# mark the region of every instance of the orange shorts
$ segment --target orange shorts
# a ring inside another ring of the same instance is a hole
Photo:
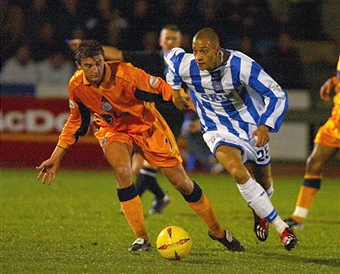
[[[132,147],[136,146],[140,148],[140,152],[146,161],[152,165],[159,167],[173,167],[182,163],[182,158],[175,139],[170,128],[166,123],[163,117],[157,115],[158,117],[150,129],[142,133],[135,134],[113,131],[111,127],[101,127],[95,134],[103,150],[110,144],[114,142],[119,142],[124,143]]]
[[[328,119],[328,120],[324,125],[320,127],[314,140],[314,143],[320,144],[331,147],[340,148],[340,127],[339,123],[336,123],[332,117]]]

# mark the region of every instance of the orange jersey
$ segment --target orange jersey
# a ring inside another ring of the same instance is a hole
[[[340,148],[340,55],[337,67],[337,80],[334,76],[334,84],[336,85],[335,90],[336,93],[333,99],[334,107],[333,105],[331,116],[323,126],[319,129],[314,141],[315,143],[319,143],[328,146],[333,147]]]
[[[143,100],[138,98],[144,96],[146,91],[149,98],[157,100],[161,95],[164,100],[172,100],[172,88],[162,78],[152,76],[128,63],[116,61],[105,62],[105,71],[103,80],[99,88],[92,86],[88,81],[82,71],[77,71],[71,79],[69,85],[69,93],[70,115],[60,135],[58,145],[63,147],[74,144],[79,136],[85,135],[89,124],[89,112],[94,113],[100,116],[102,120],[102,125],[105,124],[111,127],[113,131],[135,134],[139,134],[148,130],[155,120],[155,116],[151,110],[153,104],[148,104]]]
[[[117,61],[105,62],[104,77],[100,87],[96,88],[90,84],[82,71],[77,71],[71,79],[69,85],[70,115],[59,137],[58,145],[65,148],[75,143],[78,137],[86,134],[90,121],[90,114],[94,113],[94,123],[99,127],[95,135],[104,151],[112,142],[119,142],[127,144],[132,147],[136,145],[140,148],[143,156],[150,164],[160,167],[171,167],[180,164],[182,160],[176,141],[169,127],[157,110],[153,102],[161,99],[166,100],[172,100],[172,87],[161,78],[152,76],[128,63]]]

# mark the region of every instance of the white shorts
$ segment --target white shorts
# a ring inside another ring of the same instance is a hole
[[[215,131],[209,131],[203,134],[204,139],[212,153],[215,154],[217,148],[222,145],[231,146],[239,148],[242,152],[242,157],[243,163],[250,162],[254,162],[258,165],[265,166],[269,165],[271,161],[269,143],[262,147],[256,147],[255,144],[257,140],[256,138],[249,140],[244,140],[228,132],[222,133]]]

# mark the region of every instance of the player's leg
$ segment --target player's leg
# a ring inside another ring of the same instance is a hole
[[[133,178],[131,165],[131,158],[133,151],[132,146],[119,142],[111,142],[105,146],[104,152],[111,166],[113,167],[117,181],[117,194],[126,218],[137,239],[129,249],[129,251],[142,250],[150,250],[151,247],[144,222],[143,210],[141,201],[136,188],[132,181]]]
[[[132,157],[132,169],[133,173],[136,177],[135,185],[137,189],[137,191],[140,196],[149,188],[148,185],[149,180],[147,180],[147,176],[140,176],[140,172],[143,168],[144,164],[144,159],[140,153],[135,149],[134,153]]]
[[[232,146],[220,145],[216,150],[215,154],[220,163],[223,165],[236,182],[240,192],[251,208],[255,211],[257,215],[271,223],[280,234],[281,240],[287,250],[294,248],[297,243],[297,239],[294,233],[289,230],[288,226],[280,217],[271,202],[263,187],[252,178],[251,175],[243,163],[242,155],[240,149]]]
[[[158,168],[149,164],[142,156],[139,152],[135,151],[135,152],[132,158],[132,168],[133,172],[136,176],[135,186],[136,186],[139,195],[141,196],[146,190],[150,190],[155,196],[152,202],[152,206],[149,210],[149,214],[160,213],[163,211],[164,207],[170,203],[170,199],[168,195],[163,191],[159,184],[157,180],[156,175]]]
[[[271,170],[271,165],[264,166],[260,166],[253,162],[248,162],[245,166],[253,178],[263,187],[267,194],[270,200],[274,192],[272,175]],[[254,230],[255,234],[260,241],[266,241],[269,235],[269,222],[264,218],[262,218],[256,214],[254,210],[250,207],[252,209],[254,220]]]
[[[205,222],[209,229],[209,233],[210,237],[221,242],[222,244],[226,246],[229,250],[242,252],[244,249],[242,245],[233,237],[231,233],[226,230],[222,228],[216,215],[208,199],[203,192],[199,185],[191,180],[186,173],[184,169],[182,163],[178,165],[173,167],[163,167],[162,170],[165,175],[172,184],[182,195],[189,205],[201,218]]]
[[[324,168],[329,160],[334,157],[334,156],[338,150],[337,148],[326,146],[322,144],[315,144],[312,152],[308,158],[307,157],[304,179],[299,191],[295,209],[291,217],[285,220],[288,224],[290,226],[296,229],[303,229],[305,220],[307,216],[315,198],[320,188],[322,179],[322,173]]]

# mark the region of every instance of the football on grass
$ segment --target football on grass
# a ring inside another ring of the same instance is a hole
[[[185,258],[190,253],[192,246],[192,239],[190,235],[186,230],[181,227],[177,226],[168,226],[162,230],[159,234],[157,238],[157,242],[156,243],[158,251],[162,257],[172,260],[179,260]]]

